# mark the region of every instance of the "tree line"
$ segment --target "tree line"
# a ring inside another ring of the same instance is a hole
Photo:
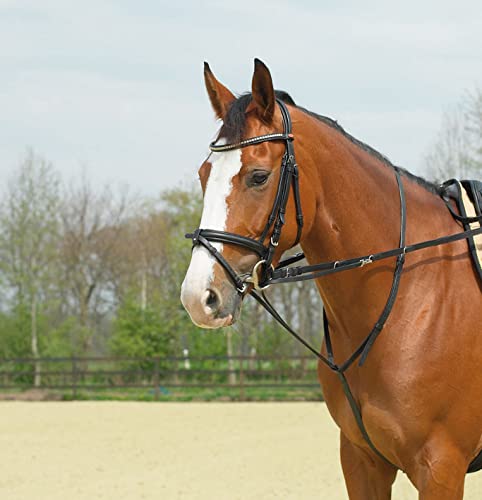
[[[303,352],[268,319],[254,302],[246,304],[239,324],[222,332],[203,331],[193,326],[179,301],[180,287],[190,258],[191,248],[183,233],[198,225],[203,202],[197,187],[166,190],[156,199],[131,195],[127,189],[93,185],[85,173],[74,181],[66,182],[52,164],[31,150],[13,172],[6,185],[0,204],[0,358],[116,355],[133,357],[182,356],[186,349],[193,355],[223,355],[294,354]],[[320,338],[320,309],[314,287],[299,287],[275,291],[274,298],[290,321],[297,322],[313,341]],[[35,385],[41,384],[40,363],[35,371]]]
[[[134,195],[126,188],[94,185],[85,173],[75,180],[65,180],[48,160],[29,150],[6,183],[0,202],[0,358],[86,356],[108,355],[142,357],[171,355],[182,356],[186,349],[191,355],[289,355],[304,354],[303,348],[295,342],[253,301],[247,299],[239,324],[221,331],[205,331],[194,327],[179,301],[180,288],[190,257],[190,245],[183,234],[198,225],[202,207],[201,195],[197,186],[166,190],[157,198]],[[426,158],[427,170],[434,179],[482,177],[482,90],[476,89],[466,95],[446,117]],[[321,303],[312,282],[272,288],[269,293],[286,319],[302,331],[308,341],[319,346],[322,332]],[[38,363],[35,370],[35,384],[40,385],[42,374]]]

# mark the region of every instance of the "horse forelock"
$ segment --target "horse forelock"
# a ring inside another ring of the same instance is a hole
[[[218,137],[224,139],[228,143],[238,142],[243,138],[246,131],[246,111],[252,100],[252,92],[241,94],[236,100],[232,102],[223,121]],[[290,105],[295,106],[295,102],[287,92],[280,90],[276,90],[275,94],[277,98]]]

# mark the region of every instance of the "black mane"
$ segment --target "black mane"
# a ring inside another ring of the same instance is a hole
[[[387,157],[370,146],[354,137],[350,134],[335,120],[326,116],[320,115],[297,105],[288,93],[284,91],[277,90],[275,93],[277,98],[289,105],[295,106],[298,109],[322,122],[340,133],[354,144],[362,149],[389,167],[397,170],[403,175],[423,187],[428,191],[434,194],[440,195],[440,188],[435,184],[400,167],[393,165]],[[244,138],[245,128],[246,124],[245,115],[246,110],[252,99],[251,93],[243,94],[232,103],[227,113],[218,137],[223,138],[229,143],[233,143],[238,142]]]

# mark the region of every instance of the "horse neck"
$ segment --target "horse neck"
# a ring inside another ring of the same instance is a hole
[[[305,176],[315,176],[305,181],[307,186],[316,186],[316,210],[312,225],[301,243],[309,263],[340,260],[372,254],[399,246],[400,232],[400,197],[394,169],[372,154],[353,143],[341,133],[325,124],[311,121],[304,131],[313,137],[304,138],[303,144],[316,146],[308,151],[301,148],[300,169],[302,173],[306,164]],[[382,310],[390,290],[395,264],[395,258],[361,268],[337,274],[317,280],[317,285],[328,315],[329,322],[345,340],[347,353],[369,332]],[[408,217],[407,242],[413,242],[445,234],[452,221],[439,197],[402,175],[407,203]],[[420,214],[424,214],[425,223],[421,222]]]

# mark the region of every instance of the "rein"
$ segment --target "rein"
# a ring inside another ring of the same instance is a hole
[[[191,239],[194,247],[201,245],[213,256],[224,269],[241,295],[248,293],[287,331],[317,357],[324,364],[337,374],[362,436],[373,451],[386,462],[398,468],[381,453],[372,442],[364,425],[360,409],[352,393],[345,375],[346,370],[360,357],[359,366],[363,365],[373,344],[383,328],[390,314],[396,299],[406,254],[435,246],[443,245],[471,237],[482,233],[482,227],[409,245],[405,244],[406,224],[406,202],[404,189],[399,170],[395,167],[395,173],[400,199],[400,231],[399,246],[393,249],[369,255],[342,260],[303,266],[291,266],[305,258],[304,253],[299,253],[283,260],[274,268],[272,264],[275,251],[280,239],[282,228],[285,223],[286,208],[291,187],[293,191],[296,210],[297,236],[292,246],[296,246],[300,241],[303,227],[303,217],[300,197],[298,167],[295,161],[291,120],[288,110],[283,102],[277,99],[283,120],[283,133],[275,133],[249,138],[234,144],[218,145],[214,142],[209,145],[212,152],[223,152],[238,149],[270,141],[285,141],[285,152],[282,158],[279,183],[273,206],[262,234],[258,240],[225,231],[198,228],[192,234],[186,234],[186,238]],[[326,313],[323,310],[324,333],[327,357],[320,353],[305,340],[285,321],[265,295],[264,290],[272,284],[287,283],[314,279],[348,270],[362,267],[392,257],[397,257],[391,288],[385,305],[376,323],[363,341],[348,359],[340,365],[335,362]],[[234,244],[246,248],[261,257],[250,274],[239,275],[211,242]],[[447,199],[443,198],[455,219],[462,223],[477,222],[482,223],[482,216],[464,218],[454,212]],[[273,228],[268,244],[263,245],[271,228]]]

